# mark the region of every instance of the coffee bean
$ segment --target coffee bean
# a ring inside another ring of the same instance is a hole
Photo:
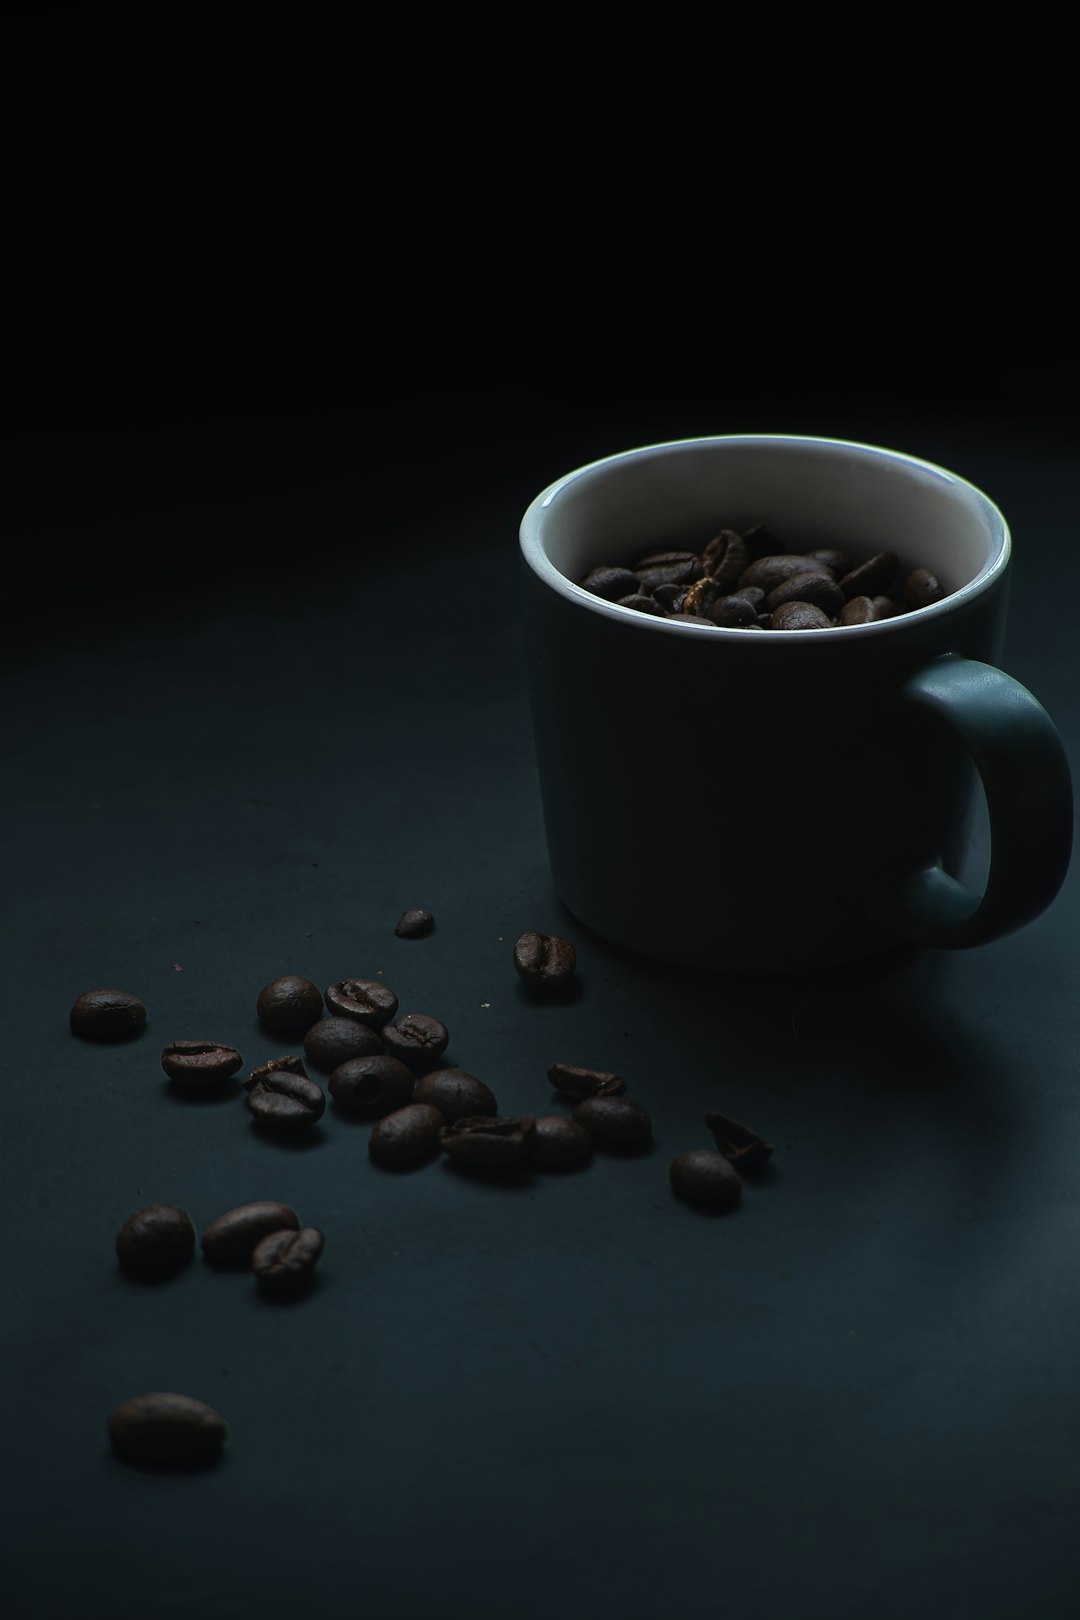
[[[675,584],[662,584],[654,587],[651,593],[653,601],[661,608],[664,613],[674,611],[676,602],[682,599],[686,587]]]
[[[413,1096],[413,1102],[429,1104],[437,1108],[450,1124],[462,1118],[485,1115],[494,1116],[498,1114],[498,1105],[494,1093],[481,1081],[458,1068],[445,1068],[431,1071],[417,1083]]]
[[[264,1028],[274,1033],[302,1034],[322,1015],[323,1003],[321,992],[311,980],[301,975],[287,974],[275,979],[263,987],[257,999],[257,1015]]]
[[[904,583],[903,598],[907,608],[915,610],[928,605],[941,599],[945,595],[944,590],[936,576],[927,568],[917,568],[908,575]]]
[[[463,1117],[444,1127],[440,1133],[440,1145],[455,1167],[480,1175],[499,1175],[519,1171],[530,1157],[536,1122],[532,1116],[508,1117],[481,1116]]]
[[[80,1038],[105,1041],[128,1039],[141,1032],[145,1026],[147,1017],[146,1008],[138,998],[125,991],[113,989],[86,991],[76,999],[69,1013],[69,1026],[72,1032]]]
[[[749,1127],[716,1111],[711,1111],[705,1114],[705,1124],[714,1136],[717,1147],[724,1156],[741,1169],[757,1170],[763,1167],[774,1151],[772,1146]]]
[[[895,554],[890,551],[883,551],[876,554],[841,578],[839,584],[846,601],[857,595],[874,595],[879,592],[887,591],[897,572],[898,560]]]
[[[318,1229],[310,1227],[299,1230],[285,1229],[269,1233],[258,1242],[251,1254],[251,1268],[260,1287],[266,1294],[276,1296],[299,1293],[312,1283],[315,1267],[324,1248],[324,1234]]]
[[[734,628],[744,627],[755,622],[757,615],[757,607],[747,596],[741,593],[718,598],[711,604],[705,616],[710,622],[719,627]]]
[[[548,1078],[554,1089],[567,1096],[580,1100],[593,1096],[620,1096],[626,1091],[626,1083],[619,1076],[603,1071],[596,1071],[579,1066],[556,1062],[547,1072]]]
[[[248,1093],[248,1107],[258,1123],[270,1129],[285,1132],[302,1131],[313,1125],[324,1114],[325,1098],[320,1087],[308,1077],[301,1061],[294,1057],[283,1057],[256,1068],[243,1084]]]
[[[730,529],[721,529],[717,535],[707,543],[701,556],[705,572],[713,578],[719,588],[719,595],[731,594],[749,564],[749,553],[745,540],[736,532]]]
[[[535,1167],[543,1169],[558,1169],[575,1167],[588,1162],[594,1154],[594,1139],[586,1129],[572,1120],[559,1116],[543,1116],[535,1119],[531,1160]]]
[[[398,1009],[398,998],[389,987],[376,980],[351,978],[331,985],[325,991],[326,1006],[332,1016],[351,1018],[377,1029],[394,1017]]]
[[[652,1123],[648,1114],[638,1105],[619,1096],[599,1095],[584,1099],[573,1111],[572,1120],[589,1132],[597,1146],[611,1152],[630,1153],[641,1151],[648,1147],[652,1139]]]
[[[640,589],[640,582],[636,574],[622,567],[599,567],[590,571],[579,583],[582,588],[606,600],[613,602]]]
[[[417,938],[428,934],[432,931],[435,921],[433,913],[424,909],[417,908],[405,911],[395,928],[395,934],[402,938]]]
[[[778,541],[764,524],[757,524],[743,531],[742,537],[752,561],[764,556],[781,554]]]
[[[825,565],[837,580],[841,578],[851,570],[851,564],[846,552],[840,549],[827,547],[814,549],[806,553],[807,557]]]
[[[813,604],[803,601],[792,601],[783,604],[772,613],[770,619],[770,629],[792,631],[815,630],[830,627],[829,616]]]
[[[213,1266],[226,1267],[249,1263],[255,1247],[268,1235],[288,1229],[299,1231],[300,1223],[296,1211],[286,1204],[272,1201],[257,1201],[231,1209],[216,1219],[203,1233],[202,1248],[205,1260]]]
[[[690,585],[703,571],[698,553],[680,550],[654,551],[634,562],[631,566],[636,577],[635,586],[653,591],[657,586],[667,584]]]
[[[892,597],[880,594],[873,597],[872,601],[881,618],[886,618],[894,616],[900,611]]]
[[[617,605],[626,607],[655,616],[664,616],[664,609],[654,597],[638,592],[619,599]]]
[[[767,593],[784,581],[800,574],[814,572],[830,579],[831,575],[824,564],[815,562],[805,555],[784,553],[760,558],[748,566],[738,581],[739,589],[750,587],[760,587]]]
[[[436,1019],[426,1015],[408,1014],[383,1029],[382,1036],[386,1050],[403,1062],[416,1074],[424,1074],[433,1067],[448,1045],[449,1035],[446,1026]]]
[[[520,936],[514,945],[514,965],[519,976],[531,989],[562,989],[576,971],[576,953],[573,944],[567,939],[557,936],[548,936],[530,930]]]
[[[711,620],[694,613],[673,612],[665,615],[667,620],[693,624],[703,630],[710,630],[717,627]]]
[[[331,1016],[313,1023],[304,1038],[304,1052],[309,1064],[328,1075],[348,1060],[377,1054],[385,1050],[382,1035],[367,1024],[352,1017]]]
[[[345,1114],[356,1117],[377,1118],[397,1110],[409,1103],[413,1096],[414,1077],[409,1068],[398,1059],[383,1052],[369,1056],[348,1060],[333,1071],[329,1080],[329,1091],[339,1109]]]
[[[371,1133],[368,1143],[369,1154],[375,1162],[386,1168],[407,1168],[432,1158],[439,1149],[439,1133],[447,1122],[439,1110],[430,1105],[412,1103],[387,1115],[379,1121]]]
[[[853,625],[877,622],[884,616],[871,598],[863,595],[853,597],[846,602],[839,615],[839,622],[843,625]]]
[[[823,574],[805,573],[795,575],[775,586],[765,599],[765,608],[771,613],[786,603],[796,601],[812,603],[829,617],[839,614],[844,606],[844,597],[837,583],[830,576]]]
[[[234,1075],[243,1065],[242,1055],[233,1048],[220,1043],[205,1041],[174,1041],[164,1048],[161,1057],[161,1064],[164,1071],[175,1084],[191,1087],[208,1087],[224,1081]]]
[[[195,1228],[188,1213],[180,1206],[157,1204],[140,1209],[128,1218],[117,1234],[115,1246],[121,1269],[130,1277],[142,1280],[154,1280],[175,1274],[189,1263],[194,1253],[196,1240]]]
[[[732,1208],[740,1199],[742,1188],[741,1179],[731,1163],[721,1153],[695,1148],[677,1155],[670,1165],[669,1176],[672,1189],[677,1196],[698,1208],[712,1210],[726,1210]]]
[[[206,1466],[219,1459],[227,1431],[223,1418],[209,1406],[191,1397],[171,1392],[155,1392],[129,1399],[116,1408],[110,1418],[107,1432],[114,1454],[124,1461],[184,1467]]]

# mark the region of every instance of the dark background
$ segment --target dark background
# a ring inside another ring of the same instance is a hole
[[[4,1593],[12,1616],[343,1615],[704,1615],[729,1604],[753,1620],[971,1613],[992,1620],[1075,1614],[1077,1251],[1075,885],[1023,933],[972,953],[916,953],[800,980],[716,981],[634,959],[592,936],[561,908],[547,872],[521,663],[516,527],[528,500],[562,471],[635,444],[705,433],[772,431],[851,437],[927,456],[975,482],[1006,512],[1016,545],[1005,667],[1045,702],[1076,759],[1080,728],[1068,603],[1077,586],[1073,306],[1065,254],[1071,165],[1062,9],[754,10],[551,11],[497,24],[469,14],[352,25],[260,7],[44,8],[8,13],[3,74],[10,129],[4,450],[4,884],[10,1015],[1,1096],[8,1269]],[[507,1112],[549,1108],[545,1070],[556,1058],[619,1070],[656,1123],[654,1152],[513,1190],[476,1186],[439,1164],[396,1178],[369,1163],[364,1129],[327,1114],[310,1147],[292,1151],[254,1135],[241,1100],[183,1104],[157,1068],[166,1040],[207,1037],[236,1043],[249,1066],[282,1050],[254,1021],[257,989],[289,969],[329,982],[381,970],[408,1009],[444,1018],[454,1061],[488,1081]],[[275,1308],[202,1264],[158,1289],[127,1284],[111,1263],[115,1229],[144,1202],[179,1201],[199,1226],[252,1197],[284,1197],[328,1238],[318,1288],[300,1304]],[[231,1428],[225,1461],[205,1476],[163,1477],[114,1464],[103,1435],[113,1405],[152,1387],[185,1390],[217,1406]],[[718,1221],[672,1199],[666,1169],[714,1106],[749,1120],[776,1143],[775,1174]],[[570,933],[580,949],[580,999],[538,1008],[517,987],[509,946],[525,927]],[[111,983],[141,995],[151,1023],[131,1046],[93,1048],[71,1039],[65,1014],[79,991]],[[645,855],[637,881],[686,883],[722,907],[723,863],[690,817]],[[437,913],[429,940],[397,941],[392,925],[414,903]],[[648,768],[676,770],[660,738],[644,738]]]

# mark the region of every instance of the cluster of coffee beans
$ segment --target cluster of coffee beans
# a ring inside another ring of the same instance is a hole
[[[221,1268],[249,1267],[263,1292],[271,1296],[299,1293],[310,1284],[325,1240],[318,1228],[301,1228],[296,1210],[281,1202],[259,1201],[232,1208],[216,1219],[203,1233],[202,1248],[206,1263]],[[136,1211],[120,1228],[115,1245],[119,1264],[127,1276],[140,1281],[158,1281],[177,1274],[192,1261],[196,1244],[196,1229],[187,1211],[177,1205],[155,1204]]]
[[[897,556],[887,549],[858,562],[840,548],[824,547],[798,553],[787,551],[762,524],[740,533],[724,527],[698,551],[657,549],[624,566],[603,566],[592,569],[578,584],[595,595],[644,614],[707,626],[756,630],[803,630],[867,624],[921,608],[941,599],[945,593],[936,575],[921,566],[902,577]]]

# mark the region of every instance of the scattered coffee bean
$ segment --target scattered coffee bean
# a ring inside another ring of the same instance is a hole
[[[408,1014],[382,1029],[382,1037],[386,1050],[406,1064],[415,1074],[422,1074],[433,1068],[448,1045],[449,1035],[445,1025],[435,1018],[426,1015]]]
[[[402,938],[417,938],[429,934],[433,929],[435,920],[433,913],[424,909],[417,908],[408,910],[404,913],[395,928],[395,934]]]
[[[398,1009],[398,998],[389,987],[376,980],[352,978],[331,985],[326,989],[324,999],[329,1013],[335,1017],[349,1017],[377,1029],[394,1017]]]
[[[494,1094],[483,1082],[460,1069],[446,1068],[431,1071],[417,1083],[412,1098],[413,1102],[429,1104],[437,1108],[447,1121],[452,1123],[460,1119],[481,1115],[494,1116],[498,1114],[498,1106]]]
[[[461,1118],[440,1130],[440,1146],[457,1168],[481,1175],[499,1175],[519,1171],[530,1157],[536,1123],[532,1116],[498,1117],[483,1115]]]
[[[626,1083],[618,1075],[563,1063],[556,1063],[546,1072],[552,1087],[565,1095],[580,1100],[593,1096],[620,1096],[626,1091]]]
[[[346,1115],[365,1118],[378,1118],[405,1106],[413,1097],[414,1076],[407,1066],[387,1053],[381,1052],[370,1056],[347,1060],[330,1074],[328,1089],[338,1108]]]
[[[267,1294],[277,1296],[297,1293],[308,1287],[313,1279],[315,1267],[324,1248],[324,1235],[320,1230],[310,1227],[299,1230],[285,1229],[269,1233],[258,1242],[251,1254],[251,1268],[261,1289]]]
[[[164,1072],[176,1084],[191,1087],[208,1087],[224,1081],[234,1075],[243,1065],[242,1055],[233,1048],[220,1043],[204,1041],[173,1041],[162,1050],[161,1063]]]
[[[830,622],[828,615],[812,604],[804,601],[791,601],[782,605],[771,614],[770,627],[774,630],[799,631],[829,628]]]
[[[765,607],[771,614],[785,604],[798,601],[812,604],[821,610],[828,618],[839,614],[845,605],[845,600],[838,584],[828,575],[822,572],[797,574],[782,582],[769,593],[765,601]]]
[[[323,1013],[323,1001],[321,992],[311,980],[301,975],[287,974],[275,979],[263,987],[257,999],[257,1015],[264,1028],[275,1033],[300,1035],[304,1033]]]
[[[125,1461],[183,1467],[206,1466],[218,1460],[227,1432],[223,1418],[209,1406],[191,1397],[171,1392],[154,1392],[131,1398],[116,1408],[110,1418],[107,1431],[114,1455]]]
[[[638,1105],[622,1097],[597,1095],[584,1099],[573,1111],[572,1120],[589,1132],[597,1146],[615,1153],[631,1153],[641,1151],[648,1147],[652,1139],[652,1123],[648,1114]]]
[[[696,1148],[677,1155],[670,1165],[669,1176],[672,1190],[678,1197],[699,1208],[711,1210],[724,1210],[732,1208],[740,1199],[742,1188],[741,1179],[731,1163],[721,1153]]]
[[[255,1069],[243,1084],[248,1093],[248,1107],[259,1124],[273,1130],[284,1132],[300,1131],[309,1128],[322,1116],[325,1108],[325,1097],[320,1087],[308,1077],[300,1058],[286,1056],[272,1061]]]
[[[542,1116],[535,1119],[531,1159],[532,1165],[542,1169],[556,1169],[576,1167],[589,1161],[595,1152],[593,1138],[583,1126],[561,1116]]]
[[[710,1111],[705,1116],[705,1124],[714,1136],[718,1148],[722,1154],[741,1169],[759,1170],[773,1154],[773,1147],[749,1127],[716,1111]]]
[[[567,939],[557,936],[548,936],[530,930],[520,936],[514,945],[514,965],[519,976],[530,988],[550,990],[563,988],[574,974],[576,967],[576,953],[573,944]]]
[[[141,1032],[146,1025],[147,1015],[146,1008],[138,998],[124,990],[102,989],[83,993],[74,1002],[69,1015],[69,1026],[72,1032],[80,1038],[105,1041],[127,1039]]]
[[[349,1060],[379,1054],[385,1049],[381,1033],[353,1017],[331,1016],[312,1023],[304,1038],[304,1052],[309,1064],[328,1075]]]
[[[946,594],[936,576],[929,569],[919,568],[910,573],[905,580],[903,588],[903,599],[909,609],[916,610],[940,600]]]
[[[839,586],[846,600],[859,595],[874,595],[879,592],[887,591],[896,575],[898,564],[897,556],[889,550],[874,555],[865,562],[850,571],[839,580]]]
[[[433,1157],[439,1149],[439,1133],[447,1122],[442,1114],[431,1105],[412,1103],[383,1117],[371,1132],[368,1143],[369,1154],[374,1161],[386,1168],[407,1168],[421,1163]]]
[[[249,1263],[255,1247],[268,1235],[288,1229],[299,1231],[300,1223],[296,1211],[286,1204],[272,1201],[257,1201],[231,1209],[216,1219],[203,1233],[202,1248],[205,1260],[213,1266],[226,1267]]]
[[[154,1280],[175,1274],[190,1262],[195,1251],[196,1233],[190,1217],[182,1207],[165,1204],[157,1204],[140,1209],[128,1218],[117,1234],[115,1246],[119,1264],[127,1276],[140,1280]]]

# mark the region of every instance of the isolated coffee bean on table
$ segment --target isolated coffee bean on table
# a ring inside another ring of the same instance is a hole
[[[111,1413],[107,1431],[114,1455],[129,1462],[187,1467],[207,1466],[217,1461],[221,1454],[227,1431],[224,1421],[214,1409],[197,1399],[173,1392],[153,1392],[128,1399]]]
[[[347,1115],[364,1118],[377,1118],[407,1105],[413,1097],[414,1077],[410,1069],[398,1059],[385,1052],[366,1057],[350,1059],[333,1071],[329,1079],[328,1088],[337,1108]]]
[[[251,1268],[261,1289],[269,1295],[295,1294],[307,1288],[313,1280],[315,1268],[325,1245],[324,1234],[318,1229],[309,1227],[298,1230],[287,1229],[270,1233],[261,1239],[251,1253]]]
[[[372,1160],[387,1169],[410,1168],[433,1158],[439,1149],[439,1133],[448,1122],[439,1110],[428,1104],[412,1103],[383,1117],[372,1131],[368,1141],[368,1149]]]
[[[594,1139],[583,1126],[561,1116],[539,1116],[535,1120],[530,1163],[538,1169],[555,1169],[572,1168],[589,1162],[594,1154]]]
[[[440,1146],[455,1167],[480,1175],[498,1175],[514,1172],[525,1166],[531,1154],[535,1125],[534,1116],[498,1117],[483,1115],[463,1118],[445,1126],[440,1133]]]
[[[321,1019],[310,1026],[304,1038],[304,1051],[307,1061],[318,1070],[329,1074],[351,1059],[375,1055],[385,1050],[381,1032],[353,1017],[333,1016]]]
[[[431,1069],[448,1046],[449,1034],[445,1024],[430,1015],[408,1014],[382,1029],[381,1035],[386,1051],[403,1062],[415,1073],[422,1074]]]
[[[556,1063],[546,1072],[552,1087],[564,1095],[580,1100],[593,1096],[621,1096],[626,1090],[626,1082],[614,1074],[564,1063]]]
[[[289,1229],[299,1230],[299,1217],[292,1207],[280,1202],[257,1201],[230,1209],[215,1220],[202,1235],[202,1248],[205,1260],[211,1265],[225,1267],[247,1264],[257,1244],[269,1234]]]
[[[560,936],[548,936],[535,931],[527,931],[518,938],[514,946],[514,964],[519,977],[528,987],[541,990],[560,989],[571,979],[576,969],[576,952],[572,942]]]
[[[257,999],[257,1015],[264,1028],[274,1033],[302,1035],[323,1013],[323,994],[311,980],[301,975],[287,974],[277,977],[262,988]]]
[[[572,1120],[588,1131],[597,1146],[607,1151],[618,1153],[632,1153],[644,1150],[651,1144],[653,1132],[651,1119],[643,1108],[622,1096],[596,1096],[584,1099],[573,1111]]]
[[[447,1121],[452,1123],[459,1119],[482,1115],[494,1116],[498,1114],[498,1106],[494,1094],[482,1081],[457,1068],[445,1068],[431,1071],[416,1084],[412,1097],[413,1102],[429,1104],[437,1108]]]
[[[146,1008],[138,998],[126,991],[113,989],[104,989],[84,992],[76,999],[69,1013],[69,1026],[73,1034],[85,1039],[108,1041],[131,1038],[144,1030],[147,1018]]]
[[[421,908],[413,908],[405,912],[395,927],[395,934],[402,938],[418,938],[431,933],[435,922],[434,915],[428,910]]]
[[[728,1159],[718,1152],[696,1148],[677,1155],[670,1165],[669,1178],[673,1192],[683,1200],[699,1208],[713,1210],[731,1209],[740,1199],[742,1188],[740,1176]]]
[[[398,1009],[398,999],[395,993],[380,981],[350,978],[327,987],[324,997],[327,1009],[332,1016],[351,1018],[377,1029],[394,1017]]]
[[[308,1077],[301,1060],[292,1056],[284,1056],[257,1067],[243,1084],[248,1093],[248,1107],[258,1123],[274,1131],[289,1132],[306,1130],[321,1117],[325,1109],[325,1097],[320,1087]]]
[[[190,1217],[182,1207],[165,1204],[157,1204],[142,1208],[129,1217],[117,1234],[115,1248],[121,1269],[129,1276],[141,1280],[154,1280],[175,1274],[190,1262],[195,1251],[196,1233]]]
[[[176,1084],[193,1088],[214,1086],[233,1076],[243,1065],[242,1055],[236,1050],[220,1043],[205,1041],[174,1041],[164,1048],[161,1057],[161,1066],[168,1077]]]

